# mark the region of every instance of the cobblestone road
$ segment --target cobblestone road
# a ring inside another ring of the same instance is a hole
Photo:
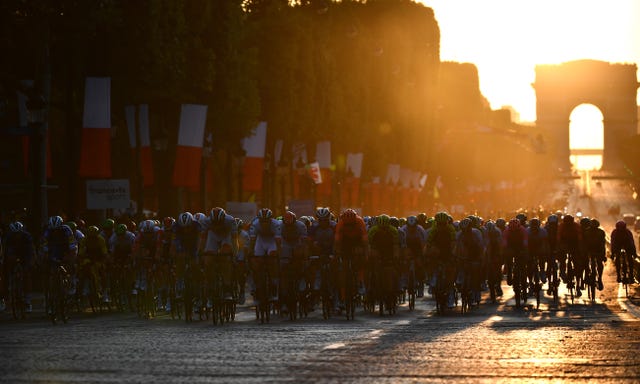
[[[485,303],[464,316],[455,311],[443,316],[436,315],[431,299],[421,300],[412,313],[404,306],[397,315],[383,317],[359,312],[355,322],[338,319],[323,321],[316,312],[311,317],[294,322],[280,318],[264,326],[257,323],[252,312],[243,309],[235,323],[223,326],[214,326],[207,322],[186,323],[166,317],[147,320],[124,314],[73,317],[69,324],[54,326],[40,318],[18,323],[5,320],[0,325],[0,381],[9,383],[30,382],[64,383],[69,382],[166,382],[170,383],[225,382],[251,383],[256,382],[392,382],[529,381],[640,382],[640,325],[637,308],[619,304],[617,289],[609,263],[607,285],[594,305],[581,299],[570,305],[566,297],[558,308],[551,307],[545,297],[539,310],[532,307],[517,310],[510,299],[512,293],[505,284],[505,300],[498,304]]]

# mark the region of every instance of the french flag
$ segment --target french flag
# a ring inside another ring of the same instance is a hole
[[[132,105],[125,107],[126,120],[128,128],[130,147],[135,159],[138,140],[140,140],[139,152],[140,156],[139,158],[143,181],[143,186],[147,187],[153,185],[154,179],[152,157],[150,143],[149,124],[148,105],[144,104],[137,107]],[[136,110],[137,109],[138,123],[136,127]]]
[[[187,187],[193,189],[199,188],[200,183],[200,175],[202,156],[202,151],[207,113],[207,105],[183,104],[181,111],[178,141],[173,177],[173,185],[179,187]]]
[[[111,126],[110,95],[111,79],[108,77],[87,77],[85,84],[85,94],[84,103],[83,122],[79,176],[87,178],[110,178],[112,174],[111,169]]]
[[[267,126],[267,122],[260,122],[256,128],[253,135],[244,139],[243,140],[242,144],[246,154],[243,166],[243,181],[242,183],[244,192],[258,192],[262,190],[263,178],[263,168],[266,144]]]

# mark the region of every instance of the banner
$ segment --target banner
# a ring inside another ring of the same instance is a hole
[[[130,201],[129,180],[125,179],[115,179],[111,180],[86,180],[86,195],[87,209],[124,209],[130,207]]]
[[[200,172],[202,161],[202,150],[206,121],[207,105],[182,104],[178,141],[173,177],[173,185],[182,187],[197,188],[200,184]]]
[[[85,89],[81,146],[79,176],[89,178],[111,178],[111,126],[110,93],[111,79],[108,77],[97,78],[93,77],[87,77],[85,84]]]
[[[136,149],[140,151],[139,161],[143,180],[143,186],[147,187],[153,185],[154,181],[153,166],[151,148],[150,144],[149,125],[148,106],[145,104],[138,106],[126,106],[125,111],[126,121],[128,128],[130,146],[134,158],[136,158]],[[138,113],[138,123],[136,126],[136,108]],[[138,142],[138,138],[140,139],[139,148],[137,148]]]
[[[256,128],[254,134],[242,140],[242,146],[246,153],[243,166],[242,173],[243,178],[242,182],[243,190],[249,192],[258,192],[262,190],[264,166],[264,161],[266,144],[267,126],[267,122],[260,122]]]

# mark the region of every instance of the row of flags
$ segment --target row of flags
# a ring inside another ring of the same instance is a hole
[[[111,123],[111,79],[107,77],[90,77],[86,79],[79,176],[87,178],[111,178],[111,152],[110,145]],[[175,162],[172,177],[173,186],[197,189],[200,183],[200,173],[207,113],[207,105],[183,104],[181,110]],[[316,142],[315,161],[309,162],[306,145],[302,143],[294,143],[291,150],[293,168],[299,170],[303,165],[305,172],[294,172],[294,196],[298,195],[300,179],[309,176],[316,185],[316,194],[321,199],[330,197],[332,190],[332,172],[331,141]],[[134,155],[138,153],[144,187],[154,184],[154,173],[151,152],[148,104],[126,106],[125,111],[130,147]],[[244,191],[257,193],[262,190],[267,136],[267,122],[260,122],[250,137],[243,139],[242,146],[246,154],[242,172],[243,177],[242,184]],[[427,180],[427,175],[418,171],[403,168],[398,164],[389,164],[383,183],[409,189],[422,190]],[[345,164],[346,176],[342,182],[343,195],[352,196],[347,200],[355,200],[360,193],[360,180],[362,173],[363,153],[347,153]],[[276,140],[274,151],[275,162],[278,163],[283,156],[284,148],[283,140]],[[383,181],[379,176],[372,180],[372,195],[378,195],[378,185]],[[439,176],[434,187],[434,194],[443,187]]]

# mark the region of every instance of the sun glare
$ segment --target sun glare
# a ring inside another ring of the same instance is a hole
[[[441,59],[447,61],[467,62],[475,64],[478,68],[481,90],[495,110],[507,105],[513,107],[519,114],[522,121],[535,121],[535,92],[531,85],[535,79],[535,66],[539,64],[560,64],[571,60],[589,59],[620,63],[640,63],[640,1],[632,0],[607,1],[603,0],[541,0],[526,2],[507,0],[419,0],[427,6],[432,7],[441,30]],[[640,92],[638,98],[640,104]]]
[[[569,138],[569,146],[572,154],[570,161],[577,170],[589,170],[600,169],[602,166],[602,151],[604,148],[604,137],[603,114],[598,108],[590,104],[581,104],[574,109],[570,115]]]

